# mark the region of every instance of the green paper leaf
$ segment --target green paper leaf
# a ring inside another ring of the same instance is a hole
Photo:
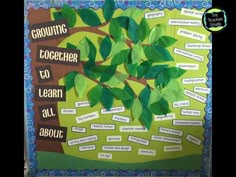
[[[115,77],[122,82],[125,81],[128,76],[129,75],[121,73],[117,73],[116,72]]]
[[[95,45],[90,41],[92,40],[89,40],[86,36],[85,39],[86,39],[89,46],[89,52],[88,56],[89,60],[94,62],[96,57],[96,53],[97,53]]]
[[[127,83],[124,88],[124,89],[128,94],[129,92],[129,94],[132,98],[128,100],[122,100],[123,105],[128,109],[130,109],[133,104],[134,100],[134,97],[135,95],[133,91]]]
[[[112,44],[110,39],[109,36],[106,36],[102,41],[100,45],[100,53],[104,61],[109,55],[111,50],[111,48]]]
[[[170,81],[171,77],[167,68],[166,70],[164,70],[158,74],[154,82],[156,88],[161,87],[160,89],[162,89],[167,86]]]
[[[144,108],[140,118],[140,120],[149,131],[150,128],[153,120],[152,117],[152,113],[148,108]]]
[[[144,78],[148,79],[152,79],[156,78],[156,77],[161,71],[165,70],[168,66],[169,65],[154,65],[156,66],[152,66],[144,76]]]
[[[97,85],[94,87],[89,91],[87,97],[88,95],[88,99],[90,102],[90,107],[92,107],[99,103],[100,99],[101,101],[102,91],[102,87],[99,85]]]
[[[55,20],[59,20],[65,18],[63,17],[61,12],[53,12],[53,17]]]
[[[139,41],[138,43],[134,45],[132,50],[131,52],[131,56],[132,64],[138,63],[141,58],[143,57],[144,53],[141,42]]]
[[[113,87],[119,85],[119,84],[124,82],[128,76],[127,74],[119,73],[115,73],[112,77],[111,79],[106,82],[103,82],[106,84],[111,87]]]
[[[182,75],[187,71],[183,69],[178,67],[169,67],[168,70],[170,74],[171,78],[177,79],[178,78],[182,76]]]
[[[93,10],[89,9],[78,9],[78,13],[84,23],[90,26],[97,26],[101,25],[101,22],[98,16]]]
[[[132,99],[131,95],[129,95],[129,93],[124,90],[120,88],[111,88],[110,91],[118,100],[128,100]]]
[[[182,76],[182,75],[187,71],[177,67],[171,67],[169,68],[168,68],[160,72],[157,76],[154,83],[156,88],[157,87],[160,86],[162,89],[167,86],[170,81],[171,78],[176,79]]]
[[[69,91],[73,86],[74,88],[74,82],[75,76],[79,73],[77,71],[73,71],[69,73],[65,76],[65,81],[66,91]]]
[[[127,30],[128,30],[129,23],[129,19],[131,18],[125,16],[121,16],[123,17],[118,17],[113,19],[116,20],[117,23],[123,28]]]
[[[165,99],[161,98],[158,102],[151,104],[149,107],[152,113],[158,115],[165,115],[170,112],[169,106],[167,101]]]
[[[105,0],[103,7],[103,15],[106,21],[106,22],[110,20],[114,12],[115,6],[115,2],[112,0]]]
[[[111,64],[112,65],[116,65],[114,64],[118,65],[122,64],[127,60],[130,53],[131,49],[125,49],[127,50],[123,50],[115,55],[114,56],[112,59]]]
[[[112,19],[110,22],[109,28],[109,32],[113,37],[116,42],[121,40],[122,30],[120,26],[117,22],[116,20]]]
[[[159,101],[161,99],[162,95],[160,91],[161,90],[159,90],[155,88],[151,91],[149,102],[148,100],[148,105],[150,105],[154,103]]]
[[[145,18],[142,18],[142,19],[139,25],[139,30],[138,31],[139,35],[139,39],[142,41],[144,41],[149,34],[150,33],[150,29],[148,24]]]
[[[87,86],[87,81],[86,77],[82,76],[84,75],[78,74],[75,76],[74,83],[75,87],[78,95],[79,95],[80,98],[83,97],[84,91],[86,90]]]
[[[152,61],[153,62],[158,62],[173,61],[173,59],[169,53],[167,49],[161,47],[155,46],[157,47],[153,46],[144,46],[144,52],[148,60]]]
[[[156,46],[164,47],[165,48],[170,46],[176,42],[178,40],[174,38],[169,36],[161,36],[155,43]]]
[[[123,28],[127,30],[128,34],[128,37],[135,43],[137,43],[139,40],[139,26],[135,21],[134,19],[124,16],[120,17],[115,18],[115,19],[119,25]]]
[[[174,61],[173,57],[171,55],[167,49],[163,47],[157,46],[155,46],[156,50],[160,52],[163,57],[163,60],[168,61]]]
[[[104,87],[103,86],[102,93],[101,102],[104,108],[107,108],[105,109],[110,110],[113,104],[114,100],[114,98],[112,94],[108,88]]]
[[[154,26],[151,31],[149,35],[149,43],[152,44],[156,42],[160,37],[164,35],[165,32],[167,27],[166,24],[159,24],[155,26]]]
[[[122,12],[119,16],[127,16],[132,18],[135,19],[140,16],[143,12],[144,11],[135,7],[130,7],[128,8]]]
[[[133,116],[134,120],[138,120],[140,117],[143,111],[143,107],[139,99],[137,98],[135,99],[134,100],[131,110],[132,118]]]
[[[117,66],[118,65],[112,65],[108,67],[101,76],[100,81],[102,83],[108,81],[110,78],[111,80],[111,77],[115,74]]]
[[[93,70],[95,66],[95,62],[90,60],[89,61],[88,60],[84,66],[84,72],[89,78],[96,79],[102,75],[100,74],[102,73],[98,72],[93,71]]]
[[[69,27],[74,27],[76,22],[76,14],[74,10],[69,6],[65,4],[64,4],[62,8],[61,9],[61,14],[67,21]]]
[[[152,64],[150,61],[145,61],[141,63],[137,68],[137,78],[139,79],[143,77],[150,69]]]
[[[71,49],[77,49],[77,46],[74,45],[68,42],[66,45],[66,48]]]
[[[167,86],[166,85],[166,89],[163,90],[161,96],[169,102],[179,101],[183,99],[184,97],[183,93],[183,89],[180,84],[177,80],[171,79],[171,80]]]
[[[125,64],[125,68],[128,73],[132,76],[135,76],[137,72],[138,63],[134,64],[133,64],[130,62],[126,61]]]
[[[124,47],[125,46],[125,42],[123,41],[119,41],[115,43],[113,41],[112,44],[112,48],[110,54],[110,56],[113,56],[120,52]]]
[[[64,4],[61,10],[62,16],[67,20],[69,28],[70,27],[74,27],[74,26],[76,23],[77,18],[76,20],[76,14],[74,10],[69,6],[65,4]]]
[[[83,38],[79,43],[77,46],[78,49],[79,47],[80,53],[80,60],[83,60],[88,57],[90,51],[90,47],[86,38]]]
[[[177,92],[181,92],[179,93],[183,92],[183,86],[182,88],[180,82],[174,79],[171,79],[171,80],[167,86],[166,88],[170,90],[175,90]]]
[[[144,89],[140,92],[139,97],[140,100],[144,108],[145,107],[148,105],[148,104],[151,92],[150,86],[148,85],[146,85]]]
[[[128,33],[128,37],[135,43],[137,43],[139,40],[139,26],[131,17],[129,20],[128,27],[128,31],[127,29]]]

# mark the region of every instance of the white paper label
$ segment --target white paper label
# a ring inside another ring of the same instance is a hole
[[[206,78],[185,78],[187,79],[182,79],[182,84],[193,84],[202,83],[206,83]]]
[[[185,88],[184,93],[185,95],[190,97],[194,99],[203,103],[207,102],[206,101],[206,98],[197,94],[186,89]]]
[[[168,113],[170,114],[162,115],[155,115],[154,118],[155,121],[159,121],[170,120],[175,119],[175,113]]]
[[[186,140],[187,140],[197,145],[200,145],[201,144],[201,140],[200,140],[197,138],[191,135],[187,135]]]
[[[179,54],[179,55],[187,57],[193,59],[197,61],[203,61],[204,59],[204,57],[197,54],[192,53],[181,49],[175,48],[174,49],[174,53]]]
[[[184,101],[179,101],[173,102],[173,108],[183,107],[190,106],[190,101],[188,100],[182,100]]]
[[[169,152],[178,151],[182,151],[182,145],[175,145],[173,146],[164,146],[164,152]]]
[[[130,118],[128,117],[117,115],[113,115],[112,118],[112,120],[120,122],[129,123],[130,122]]]
[[[178,35],[189,38],[194,39],[201,41],[205,41],[206,37],[206,35],[199,33],[198,33],[194,31],[187,30],[182,28],[179,28],[177,32],[177,36]]]
[[[168,137],[162,136],[152,135],[151,140],[159,141],[163,142],[167,142],[180,144],[181,143],[181,139],[177,138]]]
[[[173,120],[173,125],[188,126],[202,126],[203,125],[201,120]]]
[[[201,26],[202,24],[201,20],[193,20],[179,19],[169,19],[168,23],[169,25],[182,26]]]
[[[164,133],[173,135],[182,136],[183,135],[183,131],[179,130],[172,129],[161,127],[160,126],[159,131],[160,133]]]
[[[146,127],[142,126],[120,126],[120,132],[147,132],[148,131]]]
[[[77,123],[80,123],[88,121],[99,118],[99,115],[97,111],[95,112],[94,112],[87,114],[77,117],[76,118]]]
[[[91,124],[91,129],[94,130],[114,130],[115,129],[115,125],[111,124]]]
[[[68,140],[68,145],[71,146],[75,145],[89,142],[96,141],[98,140],[98,136],[96,135],[92,135],[90,136],[89,136],[81,138],[70,140]]]
[[[101,114],[108,114],[115,113],[124,112],[125,111],[125,107],[114,107],[109,110],[105,109],[101,109]]]
[[[88,101],[81,101],[79,102],[75,102],[75,107],[89,107],[90,106],[90,102]]]
[[[203,12],[195,10],[188,9],[184,8],[182,8],[181,11],[181,15],[189,16],[199,18],[201,19],[203,14]]]
[[[212,44],[210,43],[186,43],[185,46],[186,49],[203,49],[201,50],[208,49],[206,50],[212,49]]]
[[[199,64],[195,64],[185,63],[176,63],[176,67],[178,67],[182,69],[189,70],[198,70],[199,68]]]
[[[86,128],[78,127],[72,127],[72,132],[74,132],[85,133],[86,132]]]
[[[199,110],[194,110],[186,109],[182,109],[180,114],[182,115],[193,116],[200,116],[201,115],[201,111]]]
[[[61,109],[61,114],[76,114],[76,109]]]
[[[143,149],[139,149],[138,152],[139,155],[143,155],[154,156],[156,155],[156,150]]]
[[[117,136],[113,135],[115,136],[107,136],[107,142],[118,142],[122,141],[122,137],[118,135]]]
[[[128,141],[138,143],[138,144],[142,144],[148,146],[149,145],[149,141],[144,139],[132,136],[128,136]]]
[[[210,88],[206,88],[195,86],[194,88],[194,92],[204,93],[209,94],[210,92]]]
[[[112,159],[112,154],[108,153],[98,153],[98,158],[101,159]]]
[[[145,13],[145,18],[147,19],[151,19],[161,17],[165,16],[164,15],[164,11],[156,11],[158,12],[153,12]]]
[[[79,146],[79,151],[84,151],[95,150],[96,148],[96,146],[94,145],[88,145],[84,146]]]
[[[132,147],[130,146],[102,146],[102,150],[105,151],[131,151],[132,149]]]

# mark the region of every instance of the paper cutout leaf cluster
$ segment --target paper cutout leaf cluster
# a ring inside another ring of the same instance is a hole
[[[62,7],[60,12],[54,12],[53,15],[55,20],[64,19],[66,19],[68,23],[69,28],[70,27],[74,27],[76,23],[76,21],[77,19],[75,10],[68,6],[69,5],[64,4],[63,7]]]
[[[76,10],[65,5],[60,9],[53,13],[54,20],[65,18],[71,28],[78,25],[77,20],[82,20],[81,27],[91,28],[90,32],[95,33],[99,32],[99,45],[95,44],[96,41],[89,36],[85,37],[76,43],[67,42],[66,46],[67,48],[80,50],[80,56],[81,64],[80,69],[67,73],[64,78],[65,80],[66,91],[70,91],[73,87],[78,97],[84,97],[87,90],[87,97],[90,102],[90,106],[93,107],[99,104],[108,110],[112,108],[115,100],[120,101],[126,109],[130,110],[131,116],[134,121],[139,121],[149,130],[153,120],[153,115],[164,115],[170,112],[169,102],[182,99],[183,94],[183,90],[177,80],[187,71],[177,67],[169,66],[174,60],[168,48],[177,41],[175,38],[165,35],[167,24],[156,24],[151,28],[145,18],[141,18],[144,12],[140,9],[133,7],[126,9],[119,14],[114,15],[115,9],[115,2],[112,0],[105,0],[102,9],[103,18],[100,18],[93,9],[78,9]],[[130,80],[140,83],[143,87],[138,94],[129,81]],[[92,80],[96,84],[92,88],[88,86],[88,80]],[[147,80],[152,80],[154,84],[149,85]],[[106,26],[107,32],[101,27]]]
[[[127,101],[133,99],[134,99],[134,95],[130,94],[124,87],[123,89],[116,87],[111,88],[103,86],[98,84],[94,87],[88,92],[88,98],[90,102],[90,106],[92,107],[96,105],[100,102],[103,106],[105,108],[108,110],[110,110],[114,102],[114,99],[125,101]]]

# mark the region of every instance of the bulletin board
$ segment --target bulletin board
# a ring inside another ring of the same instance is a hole
[[[26,145],[29,176],[180,176],[210,176],[211,171],[212,71],[212,54],[211,33],[202,26],[202,14],[212,5],[210,0],[191,1],[187,0],[133,0],[129,1],[119,0],[88,1],[84,0],[26,0],[24,11],[24,74]]]

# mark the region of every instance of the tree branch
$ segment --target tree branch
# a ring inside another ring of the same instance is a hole
[[[127,78],[127,79],[133,81],[143,84],[145,87],[147,84],[147,83],[146,79],[142,78],[138,79],[136,77],[130,76],[128,77]]]

